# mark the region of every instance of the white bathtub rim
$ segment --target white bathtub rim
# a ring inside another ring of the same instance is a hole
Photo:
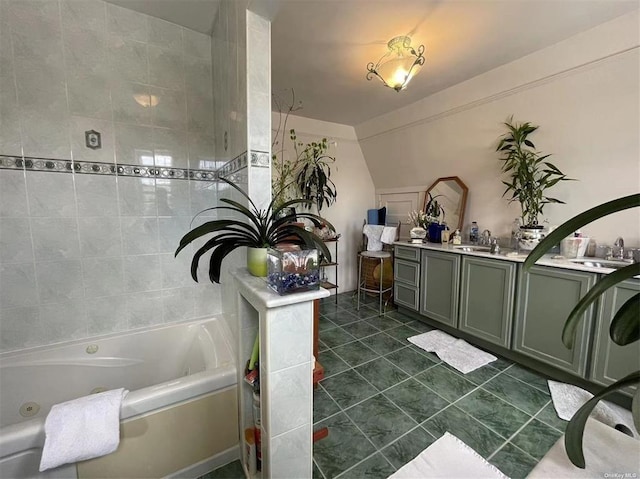
[[[235,366],[229,366],[222,371],[216,370],[216,374],[213,378],[210,371],[204,371],[188,377],[195,380],[187,384],[185,380],[180,384],[167,384],[167,391],[172,391],[171,402],[168,402],[166,397],[157,395],[157,389],[163,385],[157,385],[130,392],[124,399],[121,411],[121,421],[157,412],[177,405],[177,404],[199,399],[203,396],[219,393],[237,384],[237,374]],[[0,428],[0,459],[34,448],[40,449],[44,446],[45,436],[44,424],[46,418],[36,418]],[[150,399],[149,395],[155,392],[156,396]]]
[[[121,411],[121,419],[123,420],[148,413],[208,394],[214,393],[237,384],[237,372],[235,364],[227,361],[216,367],[131,391],[124,398]],[[44,444],[44,424],[46,417],[38,417],[2,427],[0,431],[0,459],[32,448],[42,448]],[[53,350],[71,345],[86,344],[94,340],[100,340],[176,327],[197,326],[213,321],[218,321],[224,332],[224,344],[230,349],[229,333],[224,316],[220,314],[208,318],[150,327],[129,332],[123,332],[44,346],[0,354],[0,360],[11,358],[13,362],[28,354]]]
[[[204,316],[187,320],[163,324],[152,325],[140,328],[97,335],[79,339],[75,339],[42,345],[8,351],[0,352],[0,363],[4,360],[15,359],[35,353],[45,352],[58,349],[63,347],[86,344],[95,341],[99,341],[106,340],[123,336],[143,334],[152,331],[157,331],[187,325],[197,325],[214,320],[220,320],[226,333],[230,334],[226,322],[227,314],[220,313],[209,316]]]

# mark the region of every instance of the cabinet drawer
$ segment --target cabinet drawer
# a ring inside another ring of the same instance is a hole
[[[419,292],[418,288],[406,285],[401,283],[395,282],[394,285],[394,302],[398,305],[404,306],[418,312],[419,304]]]
[[[397,281],[403,282],[415,287],[419,287],[419,277],[420,267],[419,263],[414,263],[396,258],[395,262],[394,275],[394,279]]]
[[[404,246],[397,246],[396,244],[395,249],[395,255],[394,253],[395,258],[400,258],[412,261],[418,262],[420,259],[420,249],[412,247]]]

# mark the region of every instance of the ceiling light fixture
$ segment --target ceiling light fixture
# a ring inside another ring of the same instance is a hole
[[[424,47],[422,44],[416,49],[410,46],[411,39],[406,36],[399,36],[392,39],[388,42],[388,47],[389,51],[375,64],[371,61],[367,66],[367,79],[371,80],[375,74],[386,86],[393,89],[398,92],[404,89],[411,79],[419,70],[425,61],[424,52]]]
[[[157,106],[159,102],[159,98],[155,95],[143,94],[134,94],[133,97],[138,104],[145,108]]]

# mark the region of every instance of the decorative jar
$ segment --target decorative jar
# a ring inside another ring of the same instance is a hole
[[[270,287],[280,295],[318,289],[320,284],[320,276],[318,256],[318,250],[314,249],[309,249],[303,250],[294,244],[290,246],[281,246],[276,249],[269,248],[267,258],[268,272],[267,277],[267,281]]]
[[[427,235],[427,230],[419,226],[415,227],[410,230],[411,243],[422,243],[423,241]]]

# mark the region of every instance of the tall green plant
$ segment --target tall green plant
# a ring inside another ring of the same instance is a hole
[[[322,140],[317,142],[312,142],[305,145],[298,141],[294,129],[291,132],[291,139],[294,143],[297,158],[300,159],[295,181],[302,198],[312,201],[315,205],[319,213],[324,205],[329,206],[337,199],[337,191],[334,182],[330,179],[331,171],[331,164],[335,162],[335,158],[327,154],[328,146],[327,138],[322,138]]]
[[[502,181],[506,188],[502,196],[504,197],[511,191],[509,202],[518,201],[521,206],[521,214],[523,225],[529,227],[537,226],[539,217],[543,212],[545,205],[551,203],[564,203],[563,201],[544,195],[545,191],[561,181],[570,180],[556,166],[546,160],[551,154],[541,155],[535,148],[534,144],[528,137],[539,128],[528,122],[514,124],[511,116],[508,121],[504,123],[508,131],[499,141],[496,151],[502,153],[502,171],[510,175],[509,181]]]
[[[587,419],[593,409],[601,399],[620,389],[633,385],[637,386],[632,403],[633,420],[636,427],[640,431],[640,386],[640,371],[635,371],[607,387],[582,406],[574,415],[568,424],[565,435],[565,447],[569,458],[574,465],[581,468],[586,468],[582,445],[582,440]],[[544,238],[528,256],[524,263],[524,269],[527,270],[551,248],[578,229],[598,219],[620,211],[640,206],[640,194],[634,194],[605,203],[582,213],[564,223]],[[563,328],[562,341],[569,350],[573,348],[577,329],[583,314],[596,300],[610,288],[621,282],[640,274],[640,263],[634,263],[602,277],[576,305],[569,315]],[[640,339],[640,292],[625,302],[612,319],[609,333],[613,342],[621,346],[632,344]]]
[[[210,252],[209,267],[210,282],[219,283],[222,262],[225,257],[237,248],[244,246],[258,248],[273,247],[282,242],[293,243],[319,249],[325,257],[331,260],[331,255],[322,238],[298,225],[293,223],[291,216],[281,215],[282,210],[300,205],[307,205],[310,200],[296,199],[288,201],[276,207],[273,199],[266,209],[258,209],[246,192],[229,180],[221,179],[235,189],[248,200],[250,208],[228,198],[219,199],[227,206],[216,206],[202,211],[230,211],[234,213],[235,218],[209,221],[193,229],[183,236],[175,253],[175,257],[196,239],[209,235],[214,236],[195,252],[191,264],[191,277],[198,282],[197,270],[201,257]],[[333,230],[334,228],[327,220],[315,214],[302,212],[295,216],[308,219],[316,226],[326,225]]]
[[[280,206],[286,201],[296,198],[301,198],[309,201],[308,206],[315,205],[318,212],[325,206],[330,206],[335,200],[337,196],[336,186],[330,178],[331,174],[331,166],[336,159],[328,154],[329,145],[326,138],[306,144],[298,140],[294,129],[287,130],[287,125],[290,114],[303,108],[301,101],[296,101],[295,91],[291,88],[291,99],[287,107],[278,95],[273,94],[273,100],[279,112],[279,119],[277,128],[272,141],[272,194],[276,201],[276,206]],[[286,134],[293,145],[294,154],[287,159],[285,145]]]

